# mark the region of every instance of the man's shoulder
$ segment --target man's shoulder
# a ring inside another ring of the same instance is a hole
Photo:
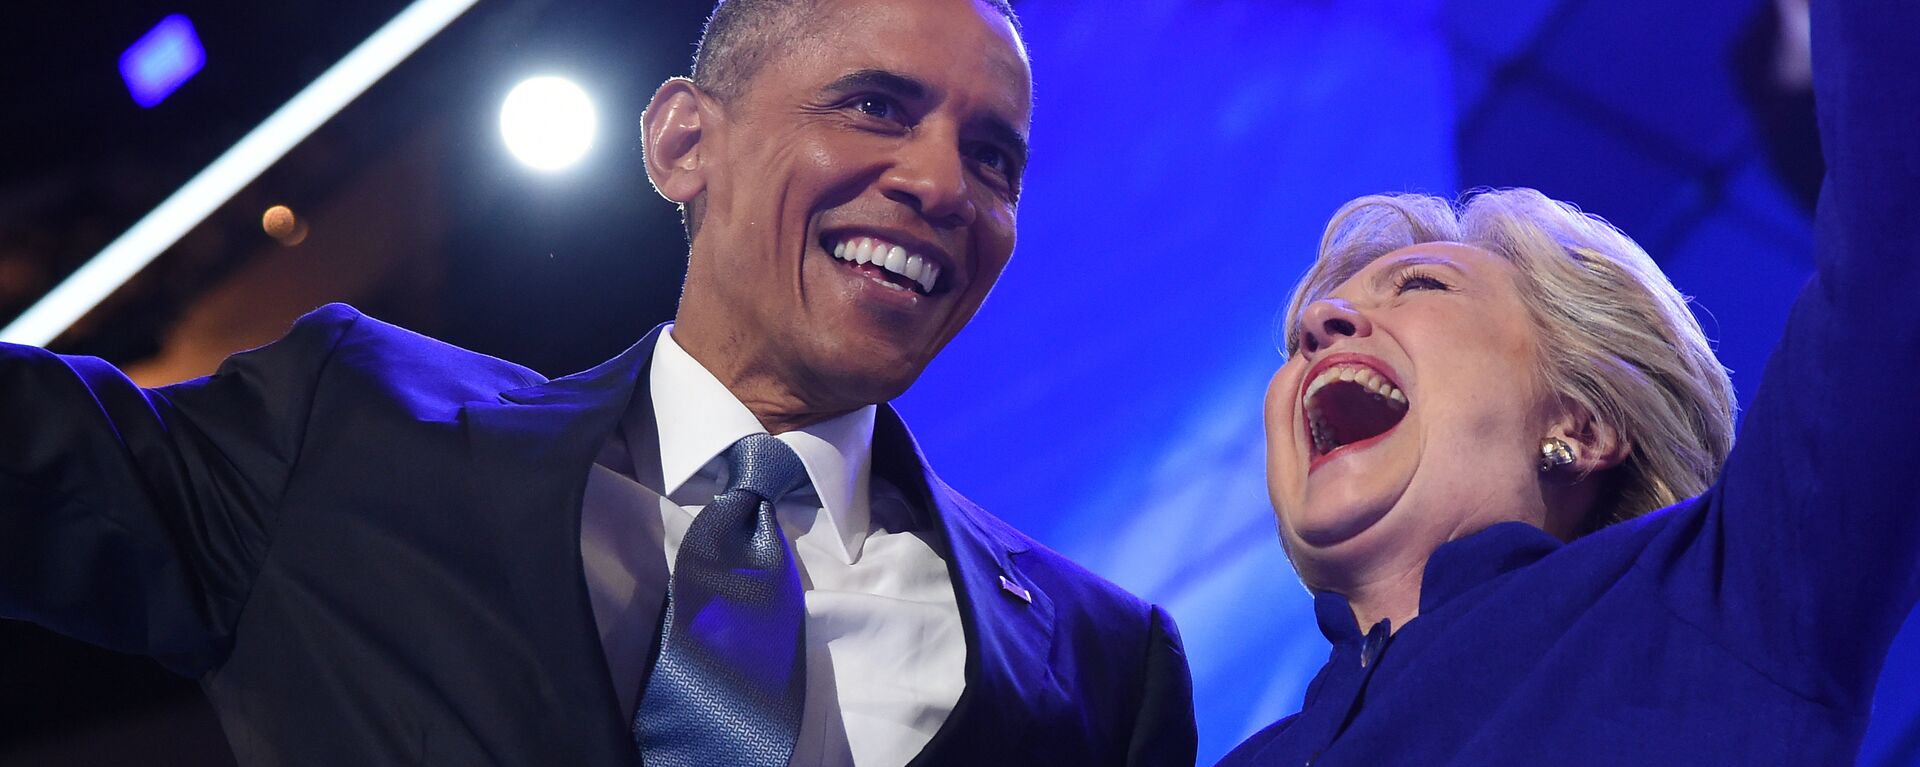
[[[457,399],[487,398],[506,390],[544,383],[545,377],[520,365],[479,353],[376,319],[349,305],[337,303],[325,305],[299,319],[280,344],[300,344],[303,336],[333,339],[327,347],[327,373],[342,379],[423,396]]]

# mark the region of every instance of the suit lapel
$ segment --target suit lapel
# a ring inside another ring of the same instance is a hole
[[[588,470],[632,400],[649,363],[659,327],[621,355],[584,373],[502,393],[497,401],[468,403],[465,415],[480,490],[475,502],[498,536],[500,569],[518,609],[533,661],[541,665],[544,702],[522,709],[547,720],[542,732],[555,734],[556,762],[596,765],[633,764],[633,744],[621,715],[596,629],[580,556],[581,507]]]
[[[932,524],[948,562],[967,646],[964,690],[951,715],[909,767],[971,763],[967,754],[988,744],[1002,743],[1030,722],[1029,713],[1068,704],[1049,663],[1053,645],[1054,607],[1051,596],[1021,572],[1016,560],[1028,545],[1002,532],[1001,526],[929,471],[924,456],[892,408],[883,405],[875,427],[875,472],[895,483],[934,518]]]
[[[642,384],[660,328],[619,356],[585,373],[502,393],[497,401],[469,403],[465,413],[479,484],[477,504],[491,521],[499,542],[499,558],[534,656],[549,683],[540,706],[527,708],[545,716],[558,753],[576,753],[567,763],[625,766],[634,762],[632,741],[620,710],[597,634],[580,558],[580,514],[586,476],[593,462]],[[951,715],[910,767],[968,763],[966,754],[1024,729],[1032,712],[1069,706],[1048,662],[1053,648],[1054,606],[1050,595],[1022,573],[1016,561],[1028,547],[933,474],[914,440],[891,408],[883,405],[875,428],[875,470],[908,493],[929,516],[936,545],[946,554],[967,647],[964,690]]]

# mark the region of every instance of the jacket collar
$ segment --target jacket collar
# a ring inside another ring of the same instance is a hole
[[[1430,556],[1424,571],[1419,603],[1421,615],[1432,613],[1462,594],[1498,577],[1531,564],[1559,549],[1564,544],[1540,528],[1521,522],[1502,522],[1465,537],[1442,544]]]
[[[518,613],[512,618],[528,639],[526,663],[540,667],[548,684],[539,703],[524,709],[546,719],[544,731],[554,733],[554,762],[608,767],[633,764],[634,743],[627,731],[593,619],[580,552],[580,510],[589,469],[636,392],[658,333],[657,329],[617,357],[583,373],[500,393],[495,401],[469,402],[465,415],[476,478],[475,514],[492,522],[486,528],[496,535],[500,580],[508,588]]]
[[[1496,578],[1529,565],[1559,549],[1564,544],[1540,528],[1521,522],[1502,522],[1467,536],[1444,543],[1430,555],[1424,570],[1419,600],[1419,615],[1432,614],[1462,595]],[[1315,617],[1323,636],[1333,645],[1359,642],[1363,637],[1346,596],[1330,591],[1315,591],[1314,596]]]
[[[1053,652],[1054,604],[1051,596],[1019,568],[1019,558],[1032,548],[1027,540],[956,492],[932,472],[923,453],[893,407],[882,405],[875,422],[874,472],[899,487],[922,513],[936,517],[921,528],[936,531],[935,547],[946,557],[966,640],[965,690],[941,728],[908,767],[968,764],[970,749],[1028,729],[1034,712],[1072,707],[1048,662]]]

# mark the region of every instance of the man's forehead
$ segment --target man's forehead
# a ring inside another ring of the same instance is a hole
[[[1011,22],[991,5],[977,0],[819,0],[818,11],[807,19],[783,52],[770,58],[766,71],[778,72],[785,65],[810,60],[824,66],[810,87],[825,88],[860,69],[892,72],[921,84],[930,94],[953,95],[951,91],[965,89],[968,96],[982,97],[1003,119],[1025,133],[1031,109],[1031,74],[1024,45]]]

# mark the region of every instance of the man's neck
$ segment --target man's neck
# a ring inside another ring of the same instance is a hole
[[[731,393],[752,412],[769,434],[779,434],[800,429],[847,414],[859,408],[851,408],[832,410],[818,410],[810,409],[789,391],[773,386],[741,386],[722,378]]]
[[[677,321],[672,330],[672,338],[677,345],[725,386],[734,397],[747,408],[770,434],[778,434],[801,429],[857,410],[865,404],[821,405],[819,399],[806,396],[796,374],[773,370],[753,363],[770,357],[741,348],[738,340],[708,338],[696,329]]]

